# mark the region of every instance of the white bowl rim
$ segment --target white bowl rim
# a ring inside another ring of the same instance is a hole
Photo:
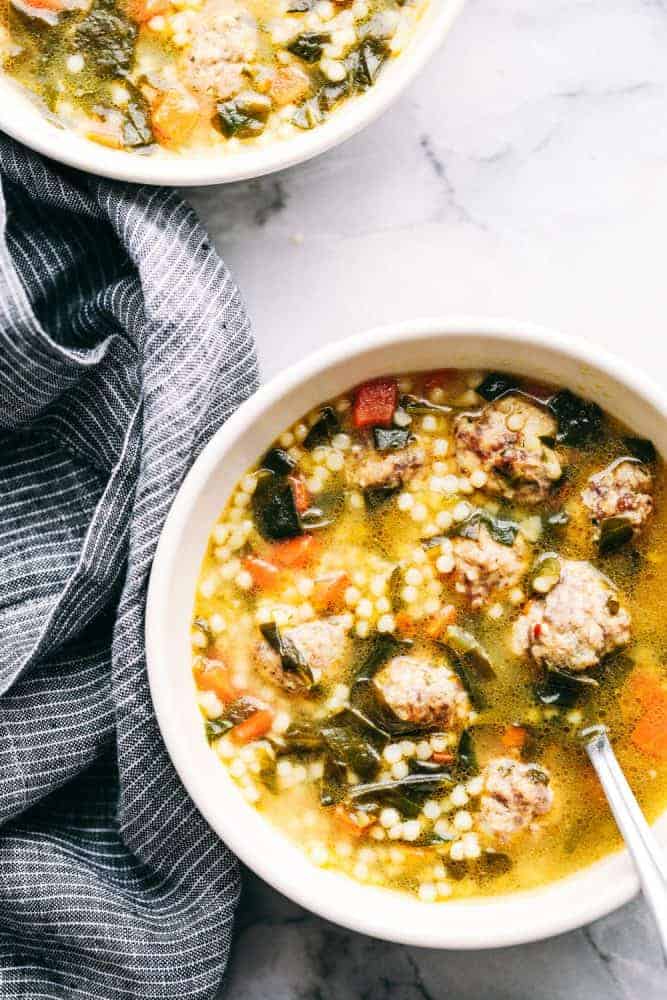
[[[59,162],[92,174],[133,183],[184,187],[228,183],[255,178],[284,169],[313,158],[353,136],[381,115],[416,77],[444,40],[467,0],[429,0],[435,7],[428,19],[430,30],[417,33],[413,41],[383,73],[376,86],[350,101],[321,125],[304,134],[263,147],[227,156],[153,156],[106,148],[51,123],[38,108],[22,95],[7,75],[0,74],[0,129],[33,150]]]
[[[629,901],[639,890],[639,881],[626,850],[619,851],[569,876],[535,890],[440,904],[480,918],[497,908],[499,917],[512,913],[512,900],[535,897],[530,919],[519,925],[501,918],[490,932],[487,919],[482,936],[449,925],[443,933],[434,920],[431,927],[390,924],[381,912],[367,913],[316,892],[312,885],[300,884],[265,858],[252,855],[241,830],[210,803],[210,787],[193,771],[177,717],[171,713],[160,665],[168,651],[162,644],[163,609],[167,599],[167,573],[177,565],[179,531],[187,524],[189,511],[206,480],[230,448],[263,413],[306,379],[313,378],[338,362],[353,361],[355,356],[377,347],[388,349],[394,344],[430,336],[488,336],[530,349],[531,345],[553,349],[628,386],[667,422],[667,408],[662,391],[649,377],[601,347],[534,323],[508,318],[456,314],[447,318],[425,317],[373,328],[323,347],[274,377],[245,402],[212,437],[183,481],[162,530],[153,563],[147,597],[146,626],[147,671],[152,699],[163,740],[182,782],[202,815],[227,846],[250,868],[274,888],[307,909],[336,924],[364,934],[406,945],[443,949],[485,949],[529,943],[570,931],[603,917]],[[614,879],[596,880],[595,892],[568,894],[569,909],[560,913],[545,904],[547,896],[568,883],[584,882],[600,866],[614,861]],[[386,892],[351,881],[346,894],[359,897]],[[313,869],[313,881],[325,885],[330,872]],[[666,829],[667,811],[659,819],[661,839]],[[411,901],[409,906],[429,906]]]

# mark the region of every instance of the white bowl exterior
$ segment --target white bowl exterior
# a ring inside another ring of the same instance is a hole
[[[595,399],[639,433],[652,439],[662,454],[667,455],[667,410],[656,387],[646,378],[605,353],[541,328],[512,321],[465,318],[446,321],[432,320],[414,321],[356,336],[314,354],[272,381],[241,407],[206,447],[184,482],[166,522],[154,562],[148,597],[147,626],[148,674],[156,713],[165,742],[183,783],[209,824],[245,863],[281,892],[326,918],[357,931],[406,944],[443,948],[488,948],[522,943],[561,933],[594,920],[629,900],[639,886],[627,853],[616,853],[580,872],[539,889],[484,899],[428,904],[394,891],[361,885],[341,873],[320,869],[245,800],[205,740],[190,667],[189,634],[194,592],[209,533],[237,480],[283,429],[309,409],[364,380],[381,374],[448,367],[504,369],[561,384]],[[667,813],[655,824],[663,843],[667,843]]]
[[[110,178],[145,184],[190,186],[232,182],[260,176],[289,167],[318,155],[355,134],[386,110],[414,78],[443,41],[466,0],[431,0],[406,50],[397,59],[389,61],[376,85],[360,96],[350,100],[319,127],[287,140],[282,140],[266,147],[257,147],[229,155],[196,156],[173,154],[154,156],[109,149],[62,128],[46,118],[31,99],[6,76],[0,75],[0,129],[21,142],[48,157],[85,171]]]

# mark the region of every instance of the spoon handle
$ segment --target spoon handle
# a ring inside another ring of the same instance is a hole
[[[621,769],[605,731],[601,728],[586,745],[588,755],[601,783],[617,824],[636,866],[645,899],[652,910],[656,921],[664,953],[667,957],[667,860],[643,814],[641,809]]]

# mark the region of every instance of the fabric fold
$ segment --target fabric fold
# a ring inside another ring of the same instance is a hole
[[[205,998],[216,995],[226,963],[240,880],[235,859],[205,824],[177,778],[158,732],[149,693],[144,660],[144,607],[148,576],[160,530],[180,482],[203,445],[259,382],[249,322],[239,292],[191,209],[174,192],[116,184],[58,168],[0,136],[0,584],[0,990],[2,997]]]

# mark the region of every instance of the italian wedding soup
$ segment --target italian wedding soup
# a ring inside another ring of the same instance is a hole
[[[411,37],[427,0],[9,0],[7,14],[0,21],[0,55],[5,71],[26,87],[59,122],[96,142],[115,148],[151,151],[230,152],[287,138],[318,126],[343,103],[373,86],[387,61],[399,55]]]
[[[570,392],[503,373],[445,370],[370,381],[315,409],[285,431],[239,482],[212,531],[197,590],[191,636],[197,694],[209,743],[248,801],[308,854],[314,864],[342,871],[358,881],[413,893],[426,902],[533,887],[581,868],[619,846],[619,837],[581,744],[586,727],[604,723],[646,815],[653,820],[667,804],[666,536],[663,465],[650,441],[639,438],[596,404]]]

